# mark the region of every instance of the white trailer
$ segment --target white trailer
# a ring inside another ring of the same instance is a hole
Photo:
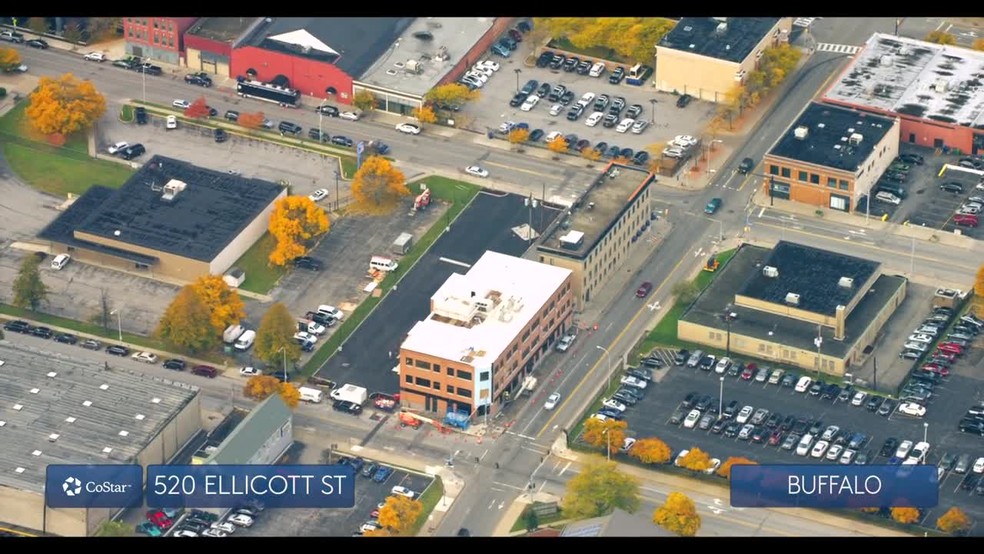
[[[300,387],[298,390],[300,394],[300,400],[307,402],[316,403],[320,403],[323,398],[323,391],[314,388],[304,387]]]
[[[351,402],[360,406],[364,406],[368,399],[368,392],[366,388],[357,386],[350,384],[344,384],[344,385],[331,391],[330,396],[333,400],[341,400]]]

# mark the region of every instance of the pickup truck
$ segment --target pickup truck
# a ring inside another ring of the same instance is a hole
[[[0,40],[9,42],[18,43],[22,43],[25,41],[24,36],[20,33],[15,31],[9,30],[0,31]]]

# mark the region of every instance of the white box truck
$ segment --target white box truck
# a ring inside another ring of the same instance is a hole
[[[306,387],[300,387],[298,390],[300,394],[300,400],[302,401],[314,403],[320,403],[323,398],[323,392],[319,389],[312,388]]]
[[[223,333],[223,339],[226,344],[233,344],[246,330],[243,326],[238,324],[228,326]]]
[[[255,340],[256,336],[255,331],[251,330],[245,330],[236,340],[234,345],[235,349],[243,351],[248,350],[253,344]]]
[[[344,385],[331,391],[330,396],[333,400],[341,400],[351,402],[360,406],[364,406],[368,399],[368,392],[366,388],[357,386],[350,384],[344,384]]]

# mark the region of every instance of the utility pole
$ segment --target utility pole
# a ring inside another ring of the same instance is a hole
[[[821,335],[822,329],[822,325],[818,324],[818,334],[814,341],[817,348],[817,379],[819,379],[821,367],[821,347],[823,340]]]

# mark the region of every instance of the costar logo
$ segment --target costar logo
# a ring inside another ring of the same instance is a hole
[[[74,477],[69,477],[62,483],[62,488],[64,492],[67,496],[72,497],[79,495],[82,491],[82,482],[78,479]]]

